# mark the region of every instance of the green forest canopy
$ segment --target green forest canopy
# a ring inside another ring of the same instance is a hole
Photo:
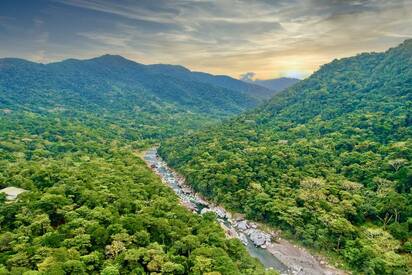
[[[71,60],[49,65],[35,64],[23,60],[7,59],[0,60],[0,189],[11,185],[28,190],[14,202],[7,202],[4,195],[0,194],[0,274],[176,274],[268,274],[259,262],[250,256],[240,241],[226,239],[223,231],[212,215],[197,216],[179,205],[176,195],[157,178],[135,154],[139,150],[159,141],[160,137],[176,135],[218,120],[255,106],[258,101],[241,91],[232,90],[193,80],[167,76],[157,71],[167,67],[158,66],[147,71],[138,64],[118,57],[106,56],[99,59],[84,61]],[[235,87],[244,85],[233,79]],[[246,85],[250,94],[254,87]],[[145,79],[135,79],[136,74]]]
[[[367,274],[410,274],[412,270],[412,102],[412,40],[408,40],[399,46],[384,53],[363,54],[353,57],[334,61],[324,66],[310,77],[275,97],[265,106],[223,123],[189,135],[175,137],[162,143],[160,152],[167,162],[185,175],[192,186],[209,198],[235,211],[243,212],[249,217],[282,229],[287,234],[307,246],[323,251],[341,259],[350,269]]]
[[[179,205],[176,195],[157,178],[134,153],[140,144],[124,138],[117,128],[89,127],[83,123],[52,115],[46,116],[23,112],[23,114],[0,114],[0,186],[16,186],[29,190],[19,196],[18,201],[6,203],[4,196],[0,197],[0,274],[147,274],[206,274],[265,274],[264,269],[258,261],[250,257],[240,241],[227,238],[213,215],[197,216]]]

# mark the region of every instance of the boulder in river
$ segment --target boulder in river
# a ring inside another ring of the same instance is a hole
[[[224,218],[226,217],[226,213],[225,210],[220,207],[215,207],[211,210],[214,212],[215,212],[218,217],[223,219]]]
[[[245,234],[243,233],[239,233],[239,239],[244,245],[248,245],[248,240]]]
[[[229,221],[230,220],[232,219],[232,214],[229,212],[225,211],[226,217]]]
[[[203,208],[200,213],[201,215],[205,215],[204,214],[209,212],[213,212],[211,209],[207,208]]]
[[[200,196],[196,195],[195,197],[198,204],[204,205],[207,206],[209,205],[209,203],[201,198]]]
[[[181,189],[183,193],[187,194],[191,194],[192,192],[190,188],[188,187],[182,187]]]
[[[237,232],[234,228],[229,228],[228,232],[227,230],[227,235],[231,238],[239,238],[239,236]]]
[[[268,234],[257,229],[250,228],[252,229],[248,229],[246,232],[251,240],[255,245],[260,247],[264,245],[270,244],[271,238],[272,237]]]
[[[197,211],[197,209],[196,205],[191,202],[186,200],[182,200],[182,204],[187,208],[193,211]]]
[[[244,231],[250,228],[249,227],[249,226],[247,222],[248,221],[242,220],[236,223],[236,227],[240,230]]]
[[[214,212],[219,219],[224,219],[226,216],[226,212],[222,209],[219,207],[213,207],[211,208],[203,208],[200,213],[203,215],[204,214],[208,212]]]

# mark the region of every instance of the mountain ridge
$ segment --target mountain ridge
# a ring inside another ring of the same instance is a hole
[[[260,94],[271,93],[257,86],[252,86],[230,78],[230,84],[222,83],[221,78],[209,74],[195,73],[181,66],[169,65],[143,65],[117,55],[105,55],[100,57],[83,60],[71,59],[45,64],[28,61],[23,59],[9,58],[0,58],[0,88],[3,92],[0,106],[15,108],[22,105],[27,110],[35,110],[51,108],[55,106],[63,106],[74,111],[86,108],[94,109],[97,113],[106,112],[116,113],[120,111],[132,110],[137,106],[145,108],[157,102],[158,108],[169,109],[183,114],[189,112],[216,119],[220,119],[254,107],[269,97]]]
[[[307,246],[326,252],[342,262],[346,267],[362,274],[409,274],[411,270],[412,235],[410,230],[412,215],[412,39],[381,53],[364,53],[352,57],[336,60],[323,66],[308,78],[279,93],[264,105],[216,126],[181,137],[176,137],[163,142],[159,150],[162,157],[178,171],[184,175],[195,189],[207,197],[247,216],[281,229],[289,236]]]
[[[163,74],[183,79],[188,79],[216,86],[227,89],[236,90],[245,93],[259,100],[268,99],[273,95],[273,92],[266,88],[252,83],[244,83],[232,77],[224,75],[215,75],[203,72],[193,71],[181,65],[163,64],[164,63],[154,64],[143,64],[126,58],[120,55],[105,54],[100,56],[91,58],[83,59],[69,58],[61,61],[57,61],[46,63],[40,63],[18,58],[0,58],[0,63],[15,61],[19,60],[29,62],[32,64],[40,64],[46,66],[58,66],[64,64],[76,64],[99,63],[108,66],[112,65],[121,66],[131,66],[143,70],[147,73],[159,74]]]

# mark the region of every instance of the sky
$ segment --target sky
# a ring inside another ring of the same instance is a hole
[[[412,0],[220,0],[42,0],[0,0],[0,57],[17,57],[44,63],[71,58],[85,59],[107,54],[118,54],[143,64],[162,63],[183,65],[192,70],[227,75],[238,78],[244,75],[259,79],[267,79],[285,76],[304,78],[332,59],[351,56],[362,52],[383,51],[412,37]]]

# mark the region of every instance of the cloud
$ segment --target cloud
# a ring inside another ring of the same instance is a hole
[[[1,54],[15,53],[12,44],[26,45],[24,49],[29,53],[44,49],[47,54],[43,57],[89,57],[104,53],[120,54],[139,62],[150,63],[171,63],[184,65],[195,70],[236,76],[252,70],[261,79],[293,74],[308,75],[321,65],[335,58],[348,56],[365,51],[380,51],[397,44],[411,35],[410,28],[412,24],[412,0],[389,1],[379,0],[258,0],[254,1],[242,0],[156,0],[120,0],[116,1],[100,0],[46,0],[44,7],[38,8],[36,13],[32,7],[26,16],[32,16],[31,25],[22,27],[23,32],[10,31],[2,36],[1,27],[2,17],[16,17],[22,14],[9,14],[0,12],[0,40],[9,39],[10,43],[2,47]],[[70,18],[70,24],[63,18]],[[23,22],[20,17],[16,22]]]
[[[242,80],[248,82],[253,82],[256,74],[253,72],[247,72],[245,73],[240,75],[240,80]]]
[[[95,0],[54,0],[57,2],[68,5],[112,14],[132,19],[144,21],[149,21],[159,23],[173,23],[173,20],[179,11],[168,7],[167,1],[152,1],[148,0],[132,1],[107,1],[103,0],[99,1]]]

